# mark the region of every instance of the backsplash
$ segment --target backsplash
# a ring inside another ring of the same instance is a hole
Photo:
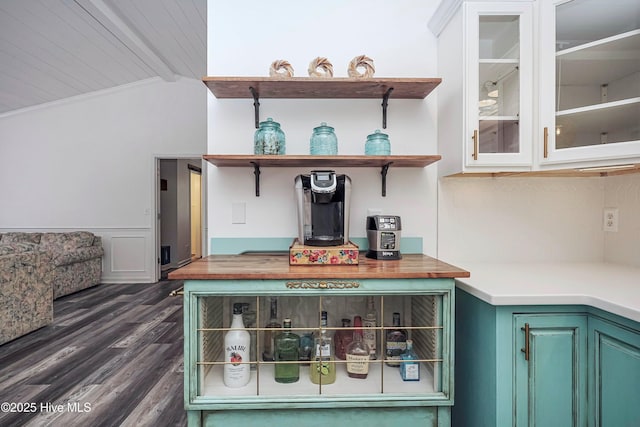
[[[600,261],[604,260],[604,233],[602,229],[602,209],[604,201],[605,181],[601,178],[527,178],[506,177],[502,178],[440,178],[438,216],[438,257],[448,261],[515,262]]]
[[[618,208],[619,216],[619,232],[604,232],[604,253],[605,261],[640,267],[640,174],[612,177],[604,179],[605,187],[604,207]]]

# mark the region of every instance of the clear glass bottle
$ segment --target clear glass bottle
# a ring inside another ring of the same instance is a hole
[[[419,359],[413,349],[413,341],[409,339],[406,342],[406,348],[405,352],[401,355],[401,359],[400,370],[401,378],[405,381],[420,381],[420,363],[415,360]]]
[[[274,359],[273,351],[274,345],[273,339],[275,334],[273,331],[266,330],[264,331],[263,346],[262,359],[265,361],[273,361]],[[277,299],[273,296],[270,301],[270,317],[268,322],[265,326],[265,328],[280,328],[283,326],[278,322],[277,315]]]
[[[353,330],[349,329],[344,329],[342,330],[337,330],[334,335],[335,351],[335,357],[342,360],[346,360],[346,349],[348,345],[352,342],[353,338]],[[351,320],[347,318],[341,319],[343,328],[351,328]]]
[[[242,303],[237,303],[233,305],[233,317],[230,329],[225,335],[224,340],[224,346],[225,362],[223,370],[223,379],[224,383],[227,387],[234,388],[242,387],[248,384],[251,376],[249,360],[250,354],[250,334],[245,328],[242,315]]]
[[[347,346],[346,353],[346,365],[348,376],[352,378],[364,379],[367,377],[369,369],[370,350],[366,343],[364,342],[362,334],[362,320],[360,316],[354,316],[354,329],[352,342]]]
[[[274,337],[274,354],[276,362],[297,362],[295,363],[276,363],[274,370],[275,381],[281,383],[290,383],[297,382],[299,378],[300,365],[297,363],[299,359],[300,337],[291,331],[291,319],[287,318],[282,321],[284,330]]]
[[[245,326],[249,331],[251,339],[250,356],[250,361],[256,361],[257,359],[256,355],[257,347],[256,343],[257,333],[255,329],[256,325],[256,312],[251,310],[251,306],[250,303],[242,303],[243,317],[243,322]],[[250,369],[254,370],[258,367],[256,366],[258,365],[252,364]]]
[[[386,358],[385,362],[388,366],[399,367],[400,365],[401,356],[406,349],[407,332],[400,328],[401,322],[401,317],[399,312],[393,312],[393,325],[394,329],[387,330],[385,342],[385,350]]]
[[[281,128],[279,123],[272,120],[272,118],[267,118],[267,120],[259,123],[259,127],[254,134],[254,154],[260,155],[265,154],[271,155],[280,154],[285,154],[286,146],[285,135]]]
[[[337,155],[338,151],[337,138],[333,127],[328,126],[326,122],[321,122],[320,126],[314,128],[310,141],[310,155]]]
[[[332,337],[326,328],[328,324],[326,311],[321,311],[321,330],[319,336],[315,338],[315,352],[314,359],[310,367],[310,379],[312,383],[325,385],[334,383],[336,379],[336,373],[332,341]]]
[[[370,359],[373,360],[377,359],[378,337],[378,331],[375,329],[377,325],[377,313],[375,309],[375,302],[373,296],[367,296],[367,309],[363,323],[363,338],[370,351]]]

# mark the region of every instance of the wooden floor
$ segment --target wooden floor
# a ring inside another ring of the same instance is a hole
[[[155,284],[101,285],[54,301],[54,324],[0,346],[0,426],[186,426],[186,414],[183,408],[183,348],[182,297],[170,297],[169,292],[182,286],[179,281],[162,281]],[[5,402],[12,403],[9,409],[20,412],[8,412]]]

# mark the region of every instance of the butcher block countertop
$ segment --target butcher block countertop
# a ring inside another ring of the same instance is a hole
[[[208,280],[297,279],[408,279],[431,278],[462,278],[471,276],[469,272],[436,259],[422,254],[404,254],[401,260],[387,260],[383,261],[370,259],[360,253],[358,265],[289,265],[289,254],[275,255],[247,254],[245,255],[212,255],[196,261],[186,266],[169,273],[169,279],[188,280]]]

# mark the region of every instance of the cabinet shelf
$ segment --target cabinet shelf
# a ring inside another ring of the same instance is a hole
[[[261,167],[309,167],[314,168],[331,166],[332,167],[381,167],[382,185],[382,197],[386,196],[386,180],[387,172],[390,166],[423,168],[441,159],[441,155],[396,155],[384,156],[350,155],[323,156],[307,155],[243,155],[221,154],[219,155],[204,155],[203,158],[213,165],[220,167],[250,167],[254,168],[256,183],[256,196],[259,196],[259,179]]]
[[[259,98],[303,99],[365,99],[378,98],[382,99],[383,128],[386,128],[386,112],[388,100],[391,95],[398,99],[423,99],[435,89],[441,82],[441,78],[372,78],[368,79],[346,78],[314,78],[302,77],[282,78],[260,77],[206,77],[202,80],[216,98],[222,99],[229,98],[237,98],[254,99],[255,121],[255,128],[259,127]]]
[[[556,52],[556,59],[560,62],[562,81],[563,85],[600,85],[612,82],[632,74],[640,68],[640,30],[635,30],[560,51]]]

